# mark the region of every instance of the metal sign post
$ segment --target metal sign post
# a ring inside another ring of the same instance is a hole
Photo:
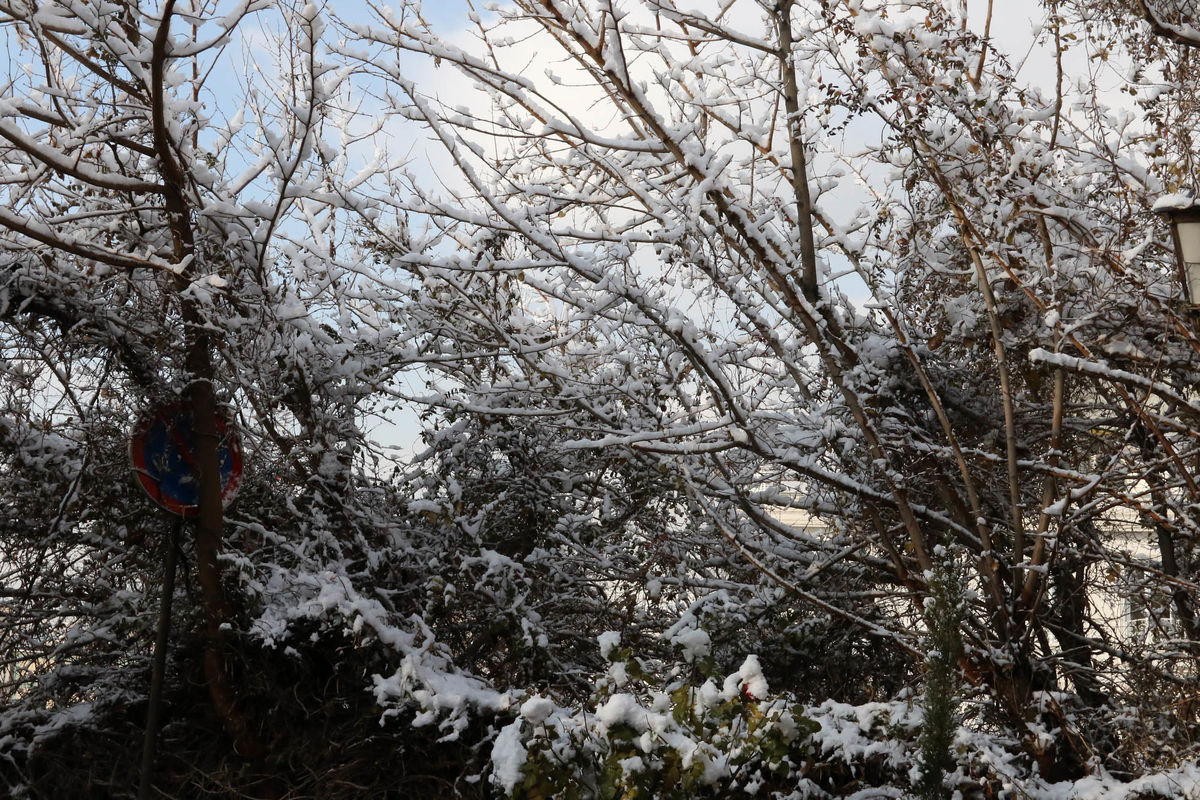
[[[137,482],[155,502],[176,516],[166,543],[163,585],[154,649],[150,693],[148,699],[138,800],[149,800],[160,720],[179,540],[185,520],[199,515],[201,482],[195,454],[197,434],[190,406],[184,403],[171,403],[153,409],[143,417],[130,436],[130,455]],[[217,453],[223,505],[228,505],[237,493],[242,471],[242,453],[235,426],[219,411],[213,422],[219,439]]]
[[[167,549],[164,568],[163,593],[160,602],[160,612],[157,625],[152,674],[145,729],[138,800],[149,800],[161,710],[162,692],[164,681],[172,602],[173,598],[179,536],[185,520],[180,516],[174,523],[166,544]]]

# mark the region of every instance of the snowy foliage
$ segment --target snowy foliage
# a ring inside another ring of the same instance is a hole
[[[1088,797],[1194,796],[1200,542],[1198,327],[1182,304],[1170,239],[1152,205],[1196,188],[1195,26],[1173,3],[1046,2],[1034,45],[1055,74],[1033,76],[950,4],[858,0],[707,3],[522,0],[473,18],[471,36],[438,36],[414,1],[343,19],[330,7],[269,0],[0,0],[8,73],[0,103],[0,630],[0,779],[13,796],[70,797],[82,784],[120,796],[135,772],[170,521],[129,478],[127,434],[146,408],[182,401],[194,415],[201,501],[182,535],[159,779],[174,795],[381,796],[393,791],[534,797],[903,796],[919,783],[922,714],[936,692],[953,740],[941,789],[969,796]],[[218,406],[229,408],[246,452],[241,494],[222,507],[214,431],[202,429]],[[403,411],[421,415],[420,451],[392,447],[380,433]],[[949,598],[939,568],[961,577]]]

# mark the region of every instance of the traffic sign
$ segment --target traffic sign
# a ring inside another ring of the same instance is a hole
[[[195,454],[196,435],[190,403],[175,402],[153,408],[144,415],[131,435],[130,452],[134,472],[139,484],[153,500],[171,512],[184,517],[194,517],[199,513],[200,483]],[[218,437],[218,456],[223,504],[227,506],[238,492],[242,471],[242,451],[236,428],[223,411],[218,410],[215,420]]]

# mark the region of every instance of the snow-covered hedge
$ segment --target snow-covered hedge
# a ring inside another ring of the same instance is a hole
[[[704,797],[759,797],[777,800],[822,800],[828,798],[914,798],[921,778],[919,737],[924,719],[920,695],[905,691],[898,699],[853,705],[833,700],[808,705],[769,691],[756,655],[749,655],[738,670],[721,679],[697,678],[693,662],[670,669],[678,677],[659,687],[638,659],[609,640],[601,643],[612,662],[595,695],[586,707],[567,708],[542,695],[526,698],[513,718],[501,727],[491,749],[491,785],[509,798],[528,800],[543,798],[653,800]],[[1037,768],[1011,736],[991,732],[970,713],[953,738],[954,769],[945,778],[951,798],[1020,798],[1024,800],[1149,800],[1153,798],[1200,798],[1200,767],[1188,765],[1124,781],[1112,775],[1097,760],[1090,775],[1071,782],[1049,783],[1038,777]]]

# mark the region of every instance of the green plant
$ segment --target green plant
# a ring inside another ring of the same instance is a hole
[[[948,800],[950,793],[944,782],[945,775],[954,767],[952,747],[957,724],[956,713],[958,681],[958,663],[962,653],[960,626],[962,621],[962,578],[952,553],[939,546],[935,551],[936,560],[934,569],[927,573],[930,595],[926,600],[924,613],[927,629],[928,647],[926,663],[924,701],[925,721],[919,738],[921,777],[916,787],[922,800]]]

